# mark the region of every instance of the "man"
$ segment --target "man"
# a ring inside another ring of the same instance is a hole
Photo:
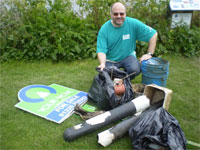
[[[110,15],[111,13],[111,20],[107,21],[101,28],[98,34],[97,41],[97,54],[100,65],[98,66],[102,71],[104,67],[115,66],[119,68],[123,68],[128,74],[132,74],[130,77],[131,80],[140,73],[140,61],[147,60],[151,58],[154,52],[156,44],[157,36],[157,32],[155,30],[136,19],[128,17],[126,17],[126,8],[121,2],[117,2],[112,5]],[[142,56],[139,60],[136,57],[135,51],[136,47],[136,40],[142,41],[149,42],[147,53]]]

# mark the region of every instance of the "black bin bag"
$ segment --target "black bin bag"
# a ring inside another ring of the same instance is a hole
[[[96,70],[98,71],[98,75],[95,76],[92,84],[90,89],[89,90],[88,95],[88,99],[93,101],[96,102],[99,108],[105,110],[109,110],[125,103],[126,103],[134,98],[134,94],[132,88],[131,82],[129,77],[125,78],[123,81],[123,82],[125,86],[125,93],[121,96],[117,96],[114,91],[114,85],[112,79],[117,78],[121,78],[121,79],[129,75],[124,71],[121,70],[114,66],[110,67],[107,67],[102,70],[104,71],[101,71],[97,68]]]
[[[151,110],[146,113],[142,113],[135,122],[134,122],[129,130],[129,135],[131,139],[132,144],[134,148],[134,150],[186,150],[186,139],[183,132],[180,127],[178,121],[163,108],[161,107],[155,110]]]

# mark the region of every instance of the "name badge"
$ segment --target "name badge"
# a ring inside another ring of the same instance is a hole
[[[130,34],[126,34],[128,35],[123,35],[123,40],[131,39],[130,38]]]

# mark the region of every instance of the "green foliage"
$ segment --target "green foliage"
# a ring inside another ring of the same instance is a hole
[[[81,13],[84,14],[85,12],[89,12],[86,18],[87,20],[90,24],[94,24],[96,30],[98,31],[102,25],[103,24],[108,20],[110,19],[110,11],[111,5],[117,0],[88,0],[77,0],[78,3],[81,7],[82,8]]]
[[[191,56],[195,56],[199,55],[200,51],[200,45],[196,43],[200,43],[200,28],[188,29],[187,27],[183,26],[182,27],[178,27],[174,29],[169,31],[167,38],[168,40],[165,41],[166,44],[168,49],[169,53],[181,53],[182,55],[190,57]]]
[[[50,59],[54,61],[65,60],[67,61],[88,58],[96,58],[96,38],[99,30],[103,23],[110,19],[110,7],[116,0],[77,0],[77,4],[81,7],[78,14],[72,11],[71,1],[67,0],[56,0],[54,4],[49,0],[48,1],[50,7],[46,8],[46,0],[24,0],[20,1],[10,0],[1,2],[0,19],[1,17],[0,28],[0,55],[1,61],[4,61],[12,59],[19,60],[23,59],[28,60],[33,60]],[[160,3],[156,3],[155,0],[130,0],[127,2],[124,0],[122,1],[127,7],[127,16],[133,17],[138,19],[157,30],[158,34],[158,39],[155,54],[156,56],[165,54],[178,53],[188,57],[199,55],[200,49],[199,42],[200,44],[200,12],[193,12],[192,25],[190,29],[185,26],[177,27],[173,29],[170,28],[171,21],[168,7],[169,1],[160,0]],[[138,57],[147,52],[148,44],[143,42],[137,42],[136,52]]]
[[[59,60],[69,60],[85,58],[90,57],[95,57],[95,47],[96,32],[92,28],[86,21],[81,19],[74,15],[70,8],[70,2],[61,0],[56,0],[53,5],[49,0],[50,7],[52,7],[48,10],[45,8],[46,4],[45,0],[27,0],[22,2],[13,1],[10,10],[4,8],[3,13],[0,36],[2,43],[0,48],[2,53],[1,54],[2,59],[6,60],[11,59],[24,59],[28,60],[33,59],[52,59],[56,61]],[[7,18],[6,12],[9,12],[9,15],[14,19]],[[16,20],[13,18],[19,18]]]

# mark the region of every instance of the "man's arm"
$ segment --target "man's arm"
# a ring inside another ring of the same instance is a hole
[[[101,69],[99,70],[103,70],[104,67],[105,69],[106,58],[106,54],[104,53],[98,53],[97,56],[98,54],[98,58],[100,65],[97,67]]]
[[[148,60],[149,59],[153,57],[149,54],[148,53],[154,54],[155,49],[156,45],[157,37],[157,31],[152,37],[149,42],[147,54],[145,54],[140,58],[140,62],[142,62],[144,60]]]

